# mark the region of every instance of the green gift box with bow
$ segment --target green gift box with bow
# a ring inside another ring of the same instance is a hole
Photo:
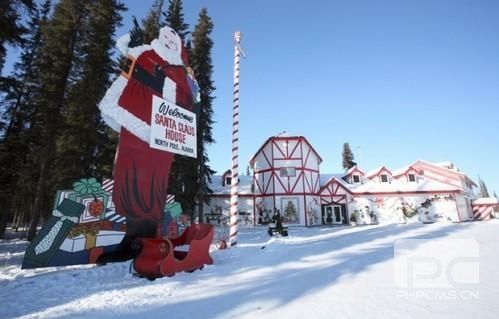
[[[174,203],[169,203],[165,205],[164,212],[165,214],[169,213],[170,214],[172,218],[176,218],[180,216],[182,212],[182,208],[180,203],[178,202],[172,202]]]

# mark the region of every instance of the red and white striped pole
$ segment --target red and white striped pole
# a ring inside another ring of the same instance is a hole
[[[238,186],[239,182],[238,173],[238,151],[239,129],[239,73],[240,55],[245,53],[241,51],[240,43],[242,35],[240,31],[236,31],[234,34],[235,53],[234,64],[234,74],[233,97],[233,119],[232,142],[232,168],[231,187],[230,210],[230,215],[229,246],[232,247],[237,245],[238,226]]]

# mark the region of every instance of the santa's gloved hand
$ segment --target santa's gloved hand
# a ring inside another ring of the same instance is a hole
[[[164,71],[160,65],[156,64],[153,69],[153,77],[162,83],[163,83],[164,79],[165,79],[166,75]]]
[[[163,87],[164,81],[166,75],[164,71],[160,65],[156,64],[153,68],[152,79],[153,81],[152,86],[156,91],[161,92]]]
[[[134,15],[133,18],[134,27],[130,32],[130,41],[128,45],[131,48],[133,48],[144,44],[144,36],[142,31]]]

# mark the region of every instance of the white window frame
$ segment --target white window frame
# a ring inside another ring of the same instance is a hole
[[[407,178],[408,178],[408,182],[413,183],[417,182],[416,174],[412,173],[408,173]],[[410,175],[414,176],[414,180],[412,182],[410,177],[410,176],[412,176]]]
[[[352,177],[352,183],[355,184],[360,184],[361,182],[361,178],[360,174],[353,174]],[[358,177],[358,181],[356,183],[355,178],[356,177]]]
[[[389,183],[389,178],[388,174],[380,174],[380,183]],[[385,180],[384,182],[382,177],[385,176],[386,178],[386,182]]]
[[[296,177],[296,167],[281,167],[280,170],[280,177]]]

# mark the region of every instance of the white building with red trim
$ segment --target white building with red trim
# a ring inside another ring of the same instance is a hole
[[[320,166],[322,159],[318,153],[304,137],[296,136],[294,137],[272,137],[268,139],[249,161],[253,170],[254,222],[259,223],[265,222],[273,214],[274,210],[279,210],[287,224],[299,224],[307,226],[320,224]]]
[[[276,136],[268,138],[250,160],[253,176],[240,176],[239,185],[239,209],[247,222],[257,225],[268,222],[275,211],[279,211],[287,224],[310,226],[326,224],[351,224],[400,223],[416,219],[423,222],[448,221],[455,222],[466,221],[474,219],[472,203],[476,198],[474,189],[476,185],[471,179],[461,172],[450,162],[434,163],[418,160],[407,166],[396,170],[383,166],[366,173],[360,168],[354,167],[342,174],[322,174],[320,170],[321,157],[304,136]],[[212,196],[210,205],[205,207],[205,212],[228,214],[230,195],[230,170],[223,175],[214,177],[210,186],[214,192]]]

